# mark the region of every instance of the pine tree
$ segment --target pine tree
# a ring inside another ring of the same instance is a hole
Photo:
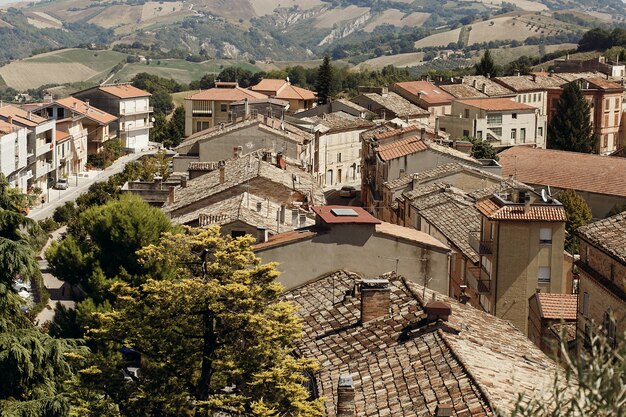
[[[494,62],[489,49],[486,49],[483,56],[479,63],[475,65],[475,69],[476,75],[481,75],[487,77],[493,77],[497,76],[498,70]]]
[[[591,122],[591,112],[589,104],[585,99],[577,82],[571,82],[564,87],[561,95],[556,107],[556,112],[548,126],[547,135],[547,140],[548,148],[583,153],[590,153],[594,150],[597,139],[593,132],[593,128]]]
[[[120,281],[113,288],[118,297],[113,311],[95,314],[100,326],[91,331],[92,340],[118,347],[124,345],[142,354],[141,377],[129,384],[110,386],[124,416],[209,416],[219,409],[254,416],[296,415],[301,417],[320,416],[322,404],[319,400],[311,401],[305,385],[306,373],[316,370],[310,361],[296,358],[291,354],[293,342],[300,335],[301,327],[292,304],[279,301],[282,288],[275,280],[278,274],[273,264],[261,264],[251,249],[252,238],[222,238],[217,227],[206,230],[190,229],[184,234],[165,234],[157,245],[152,245],[138,252],[142,264],[153,278],[136,288]]]
[[[326,104],[331,99],[333,79],[332,67],[330,63],[330,59],[328,55],[326,55],[323,60],[323,62],[320,66],[318,70],[318,74],[316,86],[317,96],[319,104]]]
[[[78,366],[88,352],[86,348],[80,346],[76,341],[55,339],[43,333],[32,324],[20,310],[19,297],[8,290],[6,285],[0,284],[0,416],[35,417],[68,417],[70,408],[70,397],[65,391],[65,382],[72,379]]]

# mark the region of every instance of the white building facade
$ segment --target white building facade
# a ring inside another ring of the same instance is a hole
[[[18,188],[21,192],[26,193],[28,188],[28,180],[33,174],[27,169],[27,129],[4,122],[0,122],[0,171],[7,179],[11,188]]]

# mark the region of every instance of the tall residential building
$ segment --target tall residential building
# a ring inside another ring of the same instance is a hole
[[[151,94],[128,84],[111,84],[95,87],[75,93],[73,96],[84,101],[87,105],[91,105],[118,118],[117,123],[113,122],[109,131],[109,138],[114,137],[113,132],[117,133],[125,149],[135,152],[147,148],[149,143],[150,130],[153,126],[152,117],[153,109],[150,105]]]
[[[234,115],[230,107],[231,103],[238,102],[246,99],[251,100],[255,100],[268,99],[267,95],[257,92],[241,88],[236,82],[216,82],[214,88],[204,90],[185,98],[184,106],[185,110],[185,136],[189,136],[193,134],[210,128],[217,125],[229,123],[234,121]]]
[[[601,328],[605,333],[611,343],[616,345],[618,337],[626,332],[626,284],[624,280],[626,276],[626,212],[613,216],[578,229],[577,234],[580,238],[580,260],[576,263],[579,273],[578,291],[579,295],[578,304],[577,339],[580,346],[589,344],[593,332],[597,332]]]
[[[86,145],[85,154],[97,154],[102,150],[105,142],[116,137],[117,131],[117,118],[110,114],[93,106],[89,101],[83,101],[73,97],[68,97],[48,103],[45,103],[37,107],[37,113],[45,117],[50,117],[57,120],[57,125],[63,125],[64,129],[67,133],[70,125],[77,125],[79,121],[86,135]],[[80,144],[76,144],[74,151],[78,154],[74,158],[76,162],[73,171],[76,172],[83,170],[86,156],[81,156],[82,150],[79,151]],[[79,140],[82,134],[74,129],[73,135],[75,140]]]
[[[28,174],[27,187],[29,191],[35,188],[39,188],[45,193],[53,184],[57,178],[57,164],[55,148],[56,140],[56,128],[54,119],[47,119],[17,107],[10,105],[0,107],[0,119],[8,123],[28,130],[27,139],[27,169]]]
[[[21,192],[26,193],[28,188],[27,181],[32,174],[27,169],[27,129],[4,121],[0,121],[0,172],[6,177],[10,187],[20,189]]]
[[[524,103],[520,103],[508,98],[486,98],[484,99],[477,99],[455,100],[452,105],[451,115],[440,117],[440,128],[450,134],[451,139],[461,139],[465,137],[473,137],[486,140],[495,148],[504,148],[514,146],[528,146],[546,148],[546,133],[544,129],[545,124],[537,108]]]
[[[490,197],[478,201],[475,206],[481,214],[481,229],[471,234],[469,242],[480,258],[479,265],[467,276],[471,292],[476,295],[475,302],[486,311],[498,317],[508,320],[523,333],[528,334],[529,298],[538,291],[552,293],[563,293],[566,289],[564,274],[564,247],[566,214],[562,205],[556,200],[549,200],[545,202],[533,192],[521,190],[517,192],[495,194]]]

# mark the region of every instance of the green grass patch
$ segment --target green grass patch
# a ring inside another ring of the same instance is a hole
[[[34,56],[25,60],[29,62],[54,63],[79,63],[99,72],[108,71],[116,65],[126,59],[126,54],[118,52],[106,50],[69,49],[68,49],[55,52],[43,54],[38,56]]]
[[[203,76],[208,73],[217,74],[227,67],[234,66],[256,72],[261,71],[258,67],[246,61],[224,60],[212,60],[199,63],[190,62],[185,60],[175,59],[165,59],[161,60],[153,59],[150,64],[142,63],[134,63],[126,65],[121,71],[116,74],[114,78],[118,79],[122,82],[129,81],[139,73],[144,72],[166,78],[171,78],[182,83],[188,83],[195,80],[199,80]]]

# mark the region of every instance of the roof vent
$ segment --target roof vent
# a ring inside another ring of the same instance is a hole
[[[428,322],[432,322],[436,321],[440,319],[443,321],[448,321],[449,316],[453,313],[450,305],[442,301],[432,301],[424,306],[424,312],[426,313]]]

